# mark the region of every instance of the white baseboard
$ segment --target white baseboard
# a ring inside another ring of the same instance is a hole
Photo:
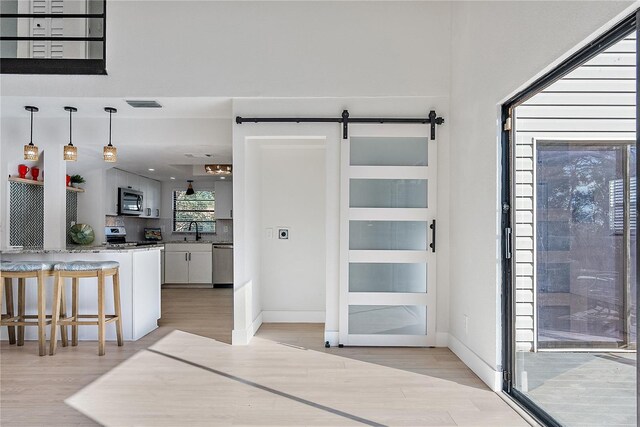
[[[466,365],[484,382],[495,392],[499,392],[501,389],[501,373],[497,371],[483,360],[464,344],[452,335],[449,334],[449,342],[448,347]]]
[[[248,345],[251,340],[261,326],[263,322],[263,311],[254,320],[249,328],[240,330],[234,329],[232,332],[232,345]]]
[[[263,312],[260,312],[258,316],[253,321],[250,330],[251,328],[251,337],[252,337],[256,334],[263,322]]]
[[[263,323],[325,323],[325,311],[285,311],[263,310],[261,314]]]

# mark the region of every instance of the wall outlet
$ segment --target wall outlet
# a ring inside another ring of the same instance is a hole
[[[223,228],[224,233],[228,233],[229,232],[229,228],[226,224]]]
[[[288,240],[289,238],[289,229],[285,228],[280,228],[282,229],[278,229],[278,238],[282,240]]]
[[[273,228],[267,228],[266,231],[266,239],[273,239]]]

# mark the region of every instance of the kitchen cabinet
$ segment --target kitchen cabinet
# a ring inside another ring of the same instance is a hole
[[[205,243],[181,243],[177,244],[165,244],[165,283],[170,284],[212,284],[213,280],[212,269],[213,265],[212,250],[212,245]]]
[[[104,192],[105,196],[106,215],[118,215],[118,194],[117,169],[112,168],[106,171],[105,182],[105,188]]]
[[[212,283],[212,253],[210,252],[189,252],[189,283],[200,284],[205,284]]]
[[[150,217],[155,218],[159,218],[160,216],[161,194],[162,192],[162,186],[161,182],[153,180],[149,180],[149,199]]]
[[[185,284],[189,283],[189,271],[188,252],[176,251],[176,252],[165,250],[165,266],[164,264],[165,272],[165,283],[176,284]]]
[[[233,200],[233,186],[231,181],[215,181],[215,215],[216,219],[232,219],[233,207],[232,198]]]

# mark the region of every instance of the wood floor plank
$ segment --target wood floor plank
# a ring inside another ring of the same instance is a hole
[[[366,348],[324,348],[324,326],[319,324],[264,324],[249,346],[230,346],[233,317],[233,289],[163,289],[161,327],[142,339],[119,348],[115,342],[106,342],[106,356],[97,357],[94,342],[80,342],[77,347],[60,348],[54,357],[37,357],[37,342],[27,341],[24,347],[9,346],[7,342],[0,343],[0,425],[27,426],[51,423],[74,426],[96,425],[354,425],[362,423],[392,425],[527,425],[522,419],[493,393],[448,349]]]

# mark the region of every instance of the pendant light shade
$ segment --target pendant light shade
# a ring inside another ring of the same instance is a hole
[[[72,139],[72,114],[77,111],[77,108],[68,106],[65,106],[63,109],[69,112],[69,142],[64,148],[63,156],[65,161],[77,161],[77,147],[73,146]]]
[[[194,180],[188,180],[187,182],[189,183],[186,191],[186,195],[193,195],[195,192],[192,185],[193,181]]]
[[[111,141],[112,129],[112,114],[117,112],[117,109],[112,107],[105,107],[104,110],[109,113],[109,140],[108,145],[103,147],[103,157],[105,162],[117,162],[117,149],[113,146]]]
[[[228,164],[208,164],[210,165],[205,165],[205,169],[206,173],[219,176],[228,176],[232,174],[232,165]]]
[[[33,113],[39,111],[38,107],[32,106],[25,106],[25,110],[30,111],[30,142],[24,146],[24,160],[38,161],[39,156],[39,150],[37,146],[33,144]]]

